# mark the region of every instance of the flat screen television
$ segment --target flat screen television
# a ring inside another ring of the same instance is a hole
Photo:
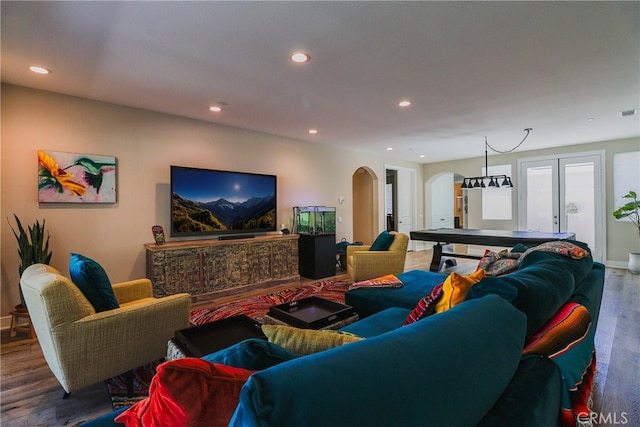
[[[171,236],[176,237],[184,236],[231,235],[245,236],[276,231],[277,190],[277,176],[271,175],[195,168],[179,166],[171,166]]]

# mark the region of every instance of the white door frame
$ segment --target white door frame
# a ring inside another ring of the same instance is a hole
[[[411,189],[405,194],[409,195],[410,210],[409,214],[410,220],[410,224],[403,224],[404,228],[408,228],[409,231],[416,230],[416,223],[418,215],[417,210],[417,173],[416,169],[388,164],[384,164],[386,177],[386,170],[405,171],[409,173],[410,185]],[[415,250],[415,242],[410,239],[408,250]],[[400,183],[400,173],[396,180],[396,186],[399,187]],[[398,210],[400,210],[400,205],[402,204],[398,196]],[[398,215],[398,222],[400,221],[399,212],[395,215]],[[400,231],[400,225],[398,225],[398,231]],[[400,191],[398,191],[398,195],[401,195]],[[386,215],[382,215],[385,216],[385,222],[386,220]],[[384,201],[384,195],[382,199]],[[386,225],[383,229],[386,229]]]
[[[594,171],[594,177],[595,181],[594,186],[596,208],[595,209],[595,231],[596,247],[597,253],[593,253],[594,260],[605,263],[606,257],[606,186],[605,153],[604,149],[595,151],[568,153],[538,157],[524,158],[517,159],[518,175],[518,201],[519,205],[518,210],[518,228],[522,230],[526,229],[526,189],[524,183],[526,182],[525,169],[522,163],[530,163],[557,160],[559,165],[570,159],[578,160],[582,157],[598,157],[595,167],[600,169]],[[562,183],[558,183],[560,189]],[[564,221],[563,217],[558,220]]]

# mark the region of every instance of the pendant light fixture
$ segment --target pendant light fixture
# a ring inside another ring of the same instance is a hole
[[[485,176],[464,178],[461,187],[464,190],[468,190],[494,188],[506,187],[507,188],[513,188],[512,178],[504,174],[496,175],[488,175],[488,148],[497,153],[504,154],[509,153],[517,149],[527,138],[532,128],[527,128],[523,130],[527,133],[522,140],[512,149],[505,151],[499,151],[489,145],[485,135]]]

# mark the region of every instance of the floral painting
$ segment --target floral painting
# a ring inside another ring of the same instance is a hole
[[[38,177],[38,202],[77,203],[116,203],[116,160],[114,156],[93,155],[59,152],[46,152],[38,149],[39,172]]]

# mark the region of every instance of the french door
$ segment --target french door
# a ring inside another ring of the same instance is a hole
[[[605,218],[604,214],[605,202],[603,191],[604,175],[602,166],[604,153],[599,152],[549,158],[531,159],[523,159],[519,161],[519,199],[518,222],[520,230],[551,232],[574,232],[577,240],[587,243],[591,249],[594,260],[602,262],[605,260]]]

